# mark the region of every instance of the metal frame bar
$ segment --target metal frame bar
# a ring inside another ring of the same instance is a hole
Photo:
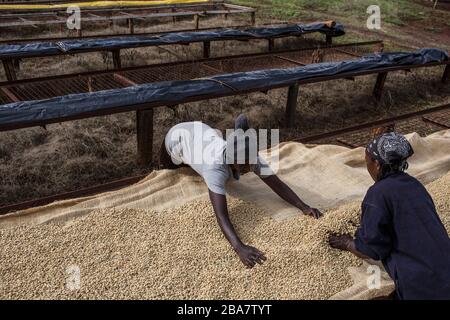
[[[129,34],[129,33],[110,34],[98,35],[86,35],[81,38],[83,39],[94,39],[103,38],[120,37],[143,36],[151,36],[168,34],[176,32],[187,32],[198,31],[200,30],[192,29],[182,29],[174,31],[149,32]],[[72,36],[66,37],[45,37],[41,38],[37,37],[29,38],[25,38],[0,40],[0,45],[9,44],[31,43],[38,42],[56,42],[60,41],[78,39]],[[201,28],[200,31],[220,30],[225,28],[220,27],[212,27],[210,28]],[[237,25],[228,27],[226,28],[238,29],[243,29],[249,27],[246,25]],[[266,24],[263,26],[268,26],[271,24]]]
[[[118,48],[111,49],[109,48],[94,48],[82,50],[78,50],[75,52],[63,52],[43,54],[29,55],[16,55],[10,58],[37,58],[55,56],[73,55],[77,54],[97,52],[116,50],[139,48],[149,47],[156,46],[161,46],[161,44],[156,45],[152,44],[143,44],[141,45],[125,46]],[[164,44],[164,46],[171,45],[186,45],[208,41],[212,42],[245,41],[253,40],[257,41],[262,40],[273,41],[274,39],[294,37],[300,37],[302,36],[288,35],[283,35],[279,36],[272,36],[256,38],[243,38],[231,37],[223,39],[202,40],[186,41],[182,41],[168,44]],[[119,35],[111,35],[104,38],[112,38],[119,37]],[[269,51],[274,51],[274,45],[269,45]],[[143,35],[156,35],[161,33],[153,33],[151,34],[140,34]],[[1,60],[9,59],[9,57],[0,58]],[[35,40],[30,40],[29,43],[35,43]],[[89,39],[89,37],[83,37],[83,39]],[[133,36],[141,35],[139,34],[134,34]],[[74,37],[71,37],[67,39],[74,39]],[[101,36],[95,38],[102,38]],[[325,47],[327,46],[324,44],[322,45]]]
[[[238,7],[225,3],[220,2],[208,4],[204,3],[196,4],[186,4],[182,6],[176,5],[141,7],[107,7],[92,9],[84,9],[81,11],[83,22],[100,22],[105,21],[147,18],[186,17],[193,17],[201,15],[205,16],[210,15],[237,14],[250,14],[253,24],[256,9],[248,7]],[[67,21],[53,18],[55,14],[65,12],[66,8],[62,9],[45,10],[38,12],[25,13],[22,11],[16,12],[9,10],[5,11],[14,13],[0,14],[0,20],[5,19],[15,19],[20,21],[6,22],[0,22],[0,28],[30,25],[42,25],[65,24]],[[48,20],[37,20],[28,22],[20,20],[22,18],[35,18],[39,19],[43,18]],[[176,9],[169,12],[158,12],[161,10],[169,10]],[[105,14],[102,16],[97,15],[89,17],[90,14]],[[186,10],[184,11],[175,11],[177,10]]]
[[[91,196],[105,192],[110,192],[122,188],[127,187],[140,181],[147,177],[147,175],[141,175],[139,176],[131,177],[92,187],[50,196],[0,207],[0,215],[4,215],[9,213],[34,207],[46,205],[56,201],[79,198],[87,196]],[[312,136],[303,137],[292,140],[303,143],[313,143],[320,140],[330,138],[337,137],[343,134],[379,127],[384,125],[419,117],[423,119],[425,115],[450,109],[450,104],[442,106],[436,107],[421,111],[390,118],[362,124]]]
[[[348,127],[341,129],[323,133],[315,135],[308,136],[293,140],[303,143],[310,143],[321,140],[340,136],[349,133],[366,129],[370,129],[391,124],[397,122],[407,120],[411,118],[418,117],[422,117],[425,115],[433,113],[450,109],[450,104],[444,105],[428,109],[422,110],[393,117],[387,119],[383,119],[367,123],[359,124],[354,126]],[[425,123],[427,121],[424,119]]]
[[[407,69],[412,69],[450,65],[450,60],[442,63],[430,63],[422,65],[401,66],[382,68],[375,70],[352,72],[348,72],[337,75],[313,77],[313,78],[296,81],[292,83],[272,86],[263,86],[250,89],[234,91],[230,91],[226,93],[218,94],[212,94],[195,96],[185,99],[173,101],[174,105],[206,100],[232,96],[238,96],[258,92],[267,92],[274,89],[289,87],[297,82],[300,85],[322,82],[353,77],[363,76],[388,72],[399,71]],[[165,103],[157,102],[149,103],[130,105],[111,108],[86,112],[81,113],[73,116],[63,117],[41,121],[26,122],[0,125],[0,131],[7,131],[30,127],[43,126],[50,124],[76,120],[125,112],[145,110],[151,108],[160,107],[165,105]]]
[[[72,52],[61,52],[44,54],[13,56],[0,58],[3,62],[3,65],[5,70],[5,74],[8,81],[13,81],[17,79],[15,72],[14,66],[10,66],[6,63],[4,61],[12,58],[17,59],[50,57],[53,56],[62,56],[88,53],[99,52],[117,52],[113,54],[113,58],[115,68],[120,68],[120,50],[125,49],[153,47],[160,47],[160,45],[148,44],[143,44],[141,45],[123,46],[123,47],[111,49],[105,48],[94,48]],[[166,45],[186,45],[203,42],[204,46],[204,58],[208,58],[211,53],[211,49],[210,45],[212,41],[217,42],[221,42],[242,40],[246,39],[238,38],[228,38],[224,39],[204,40],[206,39],[191,41],[181,41],[176,43],[168,44]],[[274,40],[277,38],[282,38],[297,37],[299,36],[285,35],[284,36],[268,37],[255,39],[251,38],[247,39],[246,40],[252,40],[256,41],[263,40],[268,40],[269,44],[268,52],[275,52],[275,44]],[[107,38],[112,38],[117,36],[108,36]],[[34,44],[34,40],[29,42]],[[323,44],[325,48],[328,45]]]
[[[184,3],[151,5],[133,6],[134,5],[128,6],[119,5],[111,6],[87,7],[80,6],[85,12],[105,12],[126,10],[135,11],[143,10],[147,9],[157,11],[171,9],[201,8],[205,8],[209,7],[216,8],[219,6],[227,6],[228,4],[223,1],[219,0],[213,0],[215,1],[203,2]],[[47,8],[37,9],[1,9],[0,5],[0,12],[5,12],[8,14],[31,15],[39,16],[42,15],[48,15],[66,11],[66,8],[62,7]],[[24,2],[21,4],[33,4],[30,2]],[[76,1],[79,2],[92,2],[92,0],[88,1]],[[255,9],[248,7],[248,9],[255,10]],[[64,2],[70,2],[69,0]]]
[[[164,63],[153,65],[155,64],[122,68],[118,69],[84,72],[62,75],[24,79],[20,79],[13,81],[0,81],[0,87],[31,83],[34,82],[41,82],[49,80],[61,79],[65,79],[73,77],[80,77],[90,75],[96,75],[114,72],[119,72],[130,71],[148,68],[154,66],[166,67],[167,66],[180,66],[187,63],[219,62],[228,59],[252,58],[265,57],[276,57],[301,66],[306,65],[298,61],[280,56],[282,55],[294,53],[299,53],[306,51],[314,50],[316,48],[302,48],[300,49],[292,49],[267,53],[268,52],[233,55],[220,57],[198,59]],[[354,47],[359,47],[375,45],[382,43],[379,39],[375,41],[352,43],[335,45],[329,48],[321,48],[325,50],[329,49],[336,50],[339,48]]]
[[[287,127],[292,127],[295,122],[295,114],[297,105],[299,84],[313,83],[338,79],[346,79],[373,74],[377,74],[377,82],[373,93],[378,101],[380,99],[384,82],[388,73],[392,71],[407,70],[414,68],[437,66],[446,65],[446,70],[450,63],[447,61],[442,63],[431,63],[424,65],[401,66],[382,68],[375,70],[356,72],[347,72],[342,74],[331,76],[317,77],[296,81],[290,84],[262,87],[258,87],[246,90],[235,89],[227,93],[219,94],[210,94],[191,97],[187,99],[180,99],[171,103],[175,105],[191,102],[231,96],[236,96],[254,92],[267,92],[273,89],[285,87],[289,87],[288,96],[285,114],[285,122]],[[68,117],[61,117],[42,121],[19,123],[4,125],[0,125],[0,131],[12,130],[22,128],[36,126],[44,126],[48,124],[117,113],[132,111],[136,112],[137,137],[138,145],[138,160],[141,165],[148,165],[152,162],[153,148],[153,108],[166,105],[164,103],[156,102],[134,105],[123,106],[99,110],[91,111]],[[124,85],[136,85],[133,81],[116,72],[112,72],[115,80]],[[266,54],[266,56],[272,56],[276,57],[279,53],[275,54]],[[28,82],[37,82],[43,79],[36,79]],[[215,59],[204,59],[205,62],[210,61]],[[15,81],[23,84],[27,81]],[[93,91],[89,86],[89,92]],[[173,63],[167,65],[178,65]],[[139,70],[138,67],[133,70]]]

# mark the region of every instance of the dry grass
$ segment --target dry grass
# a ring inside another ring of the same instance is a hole
[[[233,198],[229,204],[231,217],[244,241],[261,249],[268,258],[266,263],[251,270],[245,269],[221,233],[208,202],[192,202],[178,208],[160,212],[137,210],[103,209],[77,219],[66,225],[54,224],[0,230],[1,245],[0,250],[0,273],[1,277],[0,298],[37,299],[249,299],[325,299],[353,284],[346,268],[360,265],[361,261],[349,253],[331,249],[326,242],[330,232],[346,233],[355,231],[359,220],[359,203],[350,204],[328,212],[322,219],[316,220],[302,215],[290,220],[275,222],[253,205]],[[444,223],[450,230],[450,173],[428,186]],[[81,278],[79,290],[70,291],[66,287],[67,275],[66,268],[72,265],[79,266]]]
[[[132,112],[111,116],[47,126],[47,130],[40,128],[25,129],[12,132],[0,133],[0,206],[91,186],[147,172],[152,168],[140,167],[136,164],[135,116]],[[350,125],[450,102],[450,87],[441,85],[439,81],[442,74],[442,68],[413,71],[409,74],[395,73],[389,75],[386,85],[386,94],[381,104],[376,104],[370,96],[375,80],[374,76],[359,78],[355,81],[334,81],[303,86],[300,90],[298,114],[295,127],[291,130],[282,130],[281,135],[283,140],[339,128]],[[278,128],[282,125],[287,92],[283,89],[271,91],[268,95],[260,93],[180,105],[174,111],[163,106],[155,111],[155,132],[154,147],[156,160],[163,136],[170,126],[183,121],[200,120],[222,130],[230,127],[235,116],[242,112],[247,113],[256,128]],[[101,69],[112,64],[109,57],[98,54],[88,54],[64,57],[52,64],[49,59],[25,59],[20,70],[23,76],[38,76]],[[178,60],[176,56],[157,48],[124,50],[123,59],[125,66],[138,65]],[[214,43],[212,52],[234,54],[266,50],[267,42],[250,42]],[[201,57],[200,45],[168,47],[183,59]],[[221,18],[206,20],[201,27],[217,25],[236,25],[248,22],[244,15],[240,20],[230,19],[226,21]],[[173,24],[143,26],[139,31],[169,30]],[[301,47],[301,42],[290,39],[279,43],[280,48]],[[188,28],[193,21],[182,21],[178,28]],[[126,30],[123,26],[115,26],[114,32],[122,32]]]
[[[140,167],[136,164],[135,117],[132,113],[111,116],[51,125],[47,129],[37,128],[0,133],[0,173],[2,180],[0,187],[0,205],[4,205],[30,199],[73,190],[148,172],[152,168]],[[335,81],[314,85],[308,85],[300,88],[299,105],[295,127],[290,130],[281,130],[281,140],[288,140],[304,135],[308,135],[425,108],[429,106],[450,102],[450,88],[442,86],[439,82],[441,68],[417,71],[407,75],[400,73],[390,75],[386,84],[386,94],[382,104],[377,105],[370,96],[374,80],[374,77],[363,77],[354,81]],[[164,107],[158,108],[155,113],[154,161],[156,161],[163,137],[169,128],[177,123],[184,121],[199,120],[223,130],[232,126],[234,117],[243,112],[247,114],[256,128],[280,128],[283,124],[284,110],[287,93],[284,89],[271,91],[268,95],[260,93],[180,105],[174,111]],[[350,92],[354,94],[342,94]]]

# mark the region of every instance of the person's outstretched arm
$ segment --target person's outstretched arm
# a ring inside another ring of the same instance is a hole
[[[384,207],[384,202],[376,197],[382,198],[382,194],[374,194],[369,193],[365,196],[370,200],[364,200],[362,205],[361,224],[357,230],[354,237],[348,235],[339,235],[333,234],[329,236],[329,245],[334,248],[351,252],[357,256],[364,259],[383,260],[387,258],[390,254],[392,249],[392,238],[389,230],[392,223],[392,218],[389,212],[388,208]],[[372,202],[378,203],[374,206]]]
[[[331,247],[337,249],[345,251],[348,251],[352,253],[358,257],[364,259],[372,259],[369,257],[357,250],[354,239],[352,236],[348,235],[342,235],[332,234],[329,238],[329,243]]]
[[[256,263],[261,264],[267,259],[262,252],[255,248],[244,244],[240,239],[237,234],[229,218],[226,196],[224,195],[215,193],[209,190],[209,194],[212,205],[219,225],[223,233],[239,257],[243,264],[249,268],[253,268]]]
[[[319,218],[322,214],[318,209],[312,208],[303,202],[292,189],[281,180],[275,175],[273,175],[263,178],[261,176],[261,180],[267,185],[278,195],[284,200],[294,206],[301,210],[304,214],[312,216],[315,218]]]

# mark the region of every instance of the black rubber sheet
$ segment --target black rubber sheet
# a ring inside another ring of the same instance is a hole
[[[292,36],[299,36],[304,34],[318,32],[334,37],[345,35],[344,27],[339,23],[332,22],[328,23],[324,22],[318,23],[278,26],[259,28],[253,28],[244,30],[236,29],[224,29],[209,31],[175,32],[158,35],[148,36],[109,37],[89,39],[78,39],[53,42],[40,42],[21,44],[0,45],[0,58],[13,58],[42,55],[49,55],[61,53],[76,53],[77,51],[102,50],[111,50],[115,49],[174,44],[181,44],[194,42],[213,41],[232,39],[245,40],[273,37]]]
[[[21,123],[33,124],[63,118],[78,116],[82,114],[99,112],[106,109],[120,111],[126,107],[143,104],[166,105],[176,104],[188,99],[199,99],[211,96],[223,96],[246,91],[255,91],[278,87],[287,86],[300,80],[312,80],[319,77],[338,75],[351,72],[375,71],[382,68],[400,66],[413,66],[431,63],[449,61],[448,53],[443,50],[430,48],[411,52],[404,52],[373,54],[357,59],[345,61],[321,63],[286,69],[275,69],[247,72],[225,74],[206,78],[183,81],[175,81],[143,84],[125,88],[87,93],[75,94],[38,101],[17,102],[0,106],[0,126]]]

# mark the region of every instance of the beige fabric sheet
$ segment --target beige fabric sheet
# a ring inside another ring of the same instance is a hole
[[[263,154],[269,161],[279,156],[279,177],[286,182],[309,204],[324,210],[332,208],[351,201],[362,199],[369,186],[373,183],[365,168],[364,148],[350,149],[341,146],[329,145],[311,146],[290,142],[281,144],[270,156]],[[120,207],[161,210],[171,207],[175,207],[196,199],[207,198],[207,189],[201,178],[188,167],[174,171],[159,171],[153,172],[136,184],[120,190],[82,198],[57,202],[44,206],[21,211],[0,217],[0,228],[26,224],[37,224],[52,221],[68,221],[73,218],[84,215],[95,209],[109,207]],[[450,129],[436,133],[424,138],[415,133],[407,136],[416,152],[411,159],[409,173],[415,176],[425,183],[435,180],[450,170]],[[256,175],[250,173],[242,176],[241,180],[231,182],[226,186],[230,195],[254,202],[276,219],[284,219],[298,214],[298,210],[287,204],[269,189]]]

